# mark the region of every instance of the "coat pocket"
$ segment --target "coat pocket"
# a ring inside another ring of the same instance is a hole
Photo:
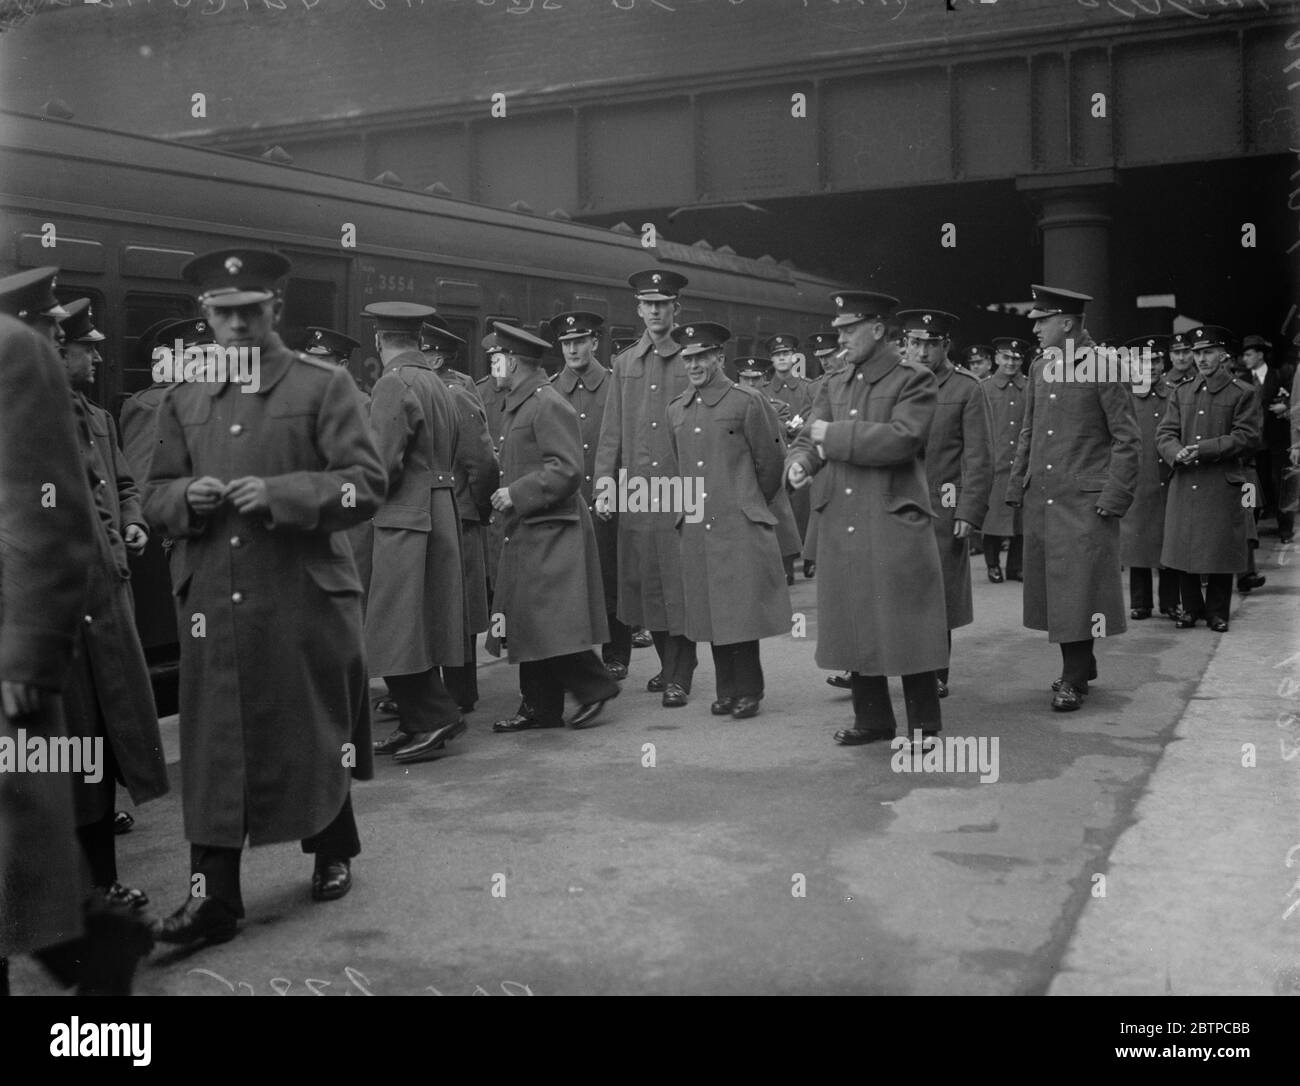
[[[331,595],[361,594],[362,590],[359,578],[353,562],[349,559],[341,561],[315,560],[304,562],[304,566],[311,578],[322,591]]]
[[[1085,492],[1098,492],[1104,489],[1108,481],[1108,475],[1103,473],[1096,473],[1090,474],[1078,473],[1075,477],[1078,490]]]
[[[544,524],[552,522],[559,523],[577,523],[581,519],[576,511],[553,511],[551,512],[539,512],[523,517],[521,523],[529,525]]]
[[[914,526],[929,525],[933,517],[917,500],[906,496],[892,495],[887,495],[885,508],[888,513],[898,518],[905,523]]]
[[[387,504],[378,511],[373,519],[376,528],[391,528],[430,533],[432,529],[431,512],[426,508],[404,505]]]
[[[765,525],[774,526],[778,523],[778,519],[767,505],[759,506],[747,503],[741,508],[745,515],[751,522]]]

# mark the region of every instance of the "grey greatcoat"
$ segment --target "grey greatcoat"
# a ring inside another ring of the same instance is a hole
[[[187,540],[172,585],[181,615],[180,726],[185,833],[190,842],[238,848],[246,836],[255,845],[307,838],[320,832],[336,817],[348,793],[349,775],[366,780],[373,772],[366,665],[362,641],[361,588],[345,530],[375,513],[384,495],[386,478],[346,369],[291,353],[274,335],[260,352],[261,388],[250,395],[231,383],[182,383],[170,387],[157,412],[157,443],[145,489],[145,513],[153,527]],[[225,503],[210,517],[194,516],[184,496],[189,483],[206,474],[226,482],[249,474],[265,481],[270,514],[247,516]]]
[[[790,632],[791,608],[771,501],[781,491],[785,449],[776,418],[759,390],[739,387],[719,373],[706,386],[690,388],[670,403],[668,413],[677,471],[685,479],[702,480],[702,518],[694,522],[679,516],[686,611],[686,636],[693,641],[727,645]]]
[[[465,387],[463,381],[448,381],[446,366],[439,373],[448,384],[457,413],[458,422],[456,443],[453,452],[455,485],[454,492],[460,523],[466,602],[467,636],[486,631],[489,627],[486,560],[486,527],[492,511],[490,500],[499,483],[499,465],[487,427],[483,406],[476,393]]]
[[[1198,574],[1232,574],[1246,570],[1245,485],[1252,480],[1245,470],[1259,441],[1262,416],[1257,388],[1244,380],[1233,378],[1225,365],[1207,379],[1200,376],[1179,386],[1169,400],[1165,415],[1157,429],[1156,442],[1160,456],[1174,471],[1169,487],[1161,563],[1167,567]],[[1196,444],[1200,450],[1196,463],[1174,466],[1180,447]]]
[[[10,719],[0,706],[0,738],[7,746],[34,737],[53,740],[67,737],[59,691],[72,653],[76,628],[81,622],[89,569],[95,558],[91,497],[73,423],[64,368],[51,343],[11,316],[0,315],[0,679],[34,685],[47,693],[41,710],[33,716]],[[76,939],[82,932],[81,852],[74,829],[73,783],[65,773],[0,771],[0,958]]]
[[[1128,386],[1117,382],[1069,382],[1044,379],[1045,359],[1040,357],[1030,367],[1026,413],[1006,494],[1007,500],[1024,501],[1023,624],[1028,628],[1048,631],[1050,643],[1089,640],[1100,627],[1095,616],[1103,617],[1106,637],[1123,632],[1127,625],[1119,557],[1119,521],[1133,501],[1140,455],[1140,441]],[[1095,511],[1099,506],[1111,515],[1103,517]]]
[[[496,388],[494,378],[490,375],[476,382],[476,391],[483,406],[488,434],[494,451],[499,458],[503,435],[502,431],[504,407],[507,390]],[[493,512],[484,532],[485,567],[487,572],[490,597],[492,584],[499,566],[502,546],[504,517],[500,514]]]
[[[899,359],[891,349],[881,348],[873,359],[847,367],[823,380],[808,419],[829,421],[821,459],[807,425],[793,444],[786,464],[799,463],[807,472],[830,477],[814,497],[813,512],[818,518],[816,577],[819,628],[816,660],[819,667],[875,675],[902,675],[942,669],[948,660],[944,588],[922,455],[935,408],[937,382],[928,369]]]
[[[688,383],[677,347],[671,355],[658,355],[647,332],[636,343],[618,355],[612,365],[612,386],[606,401],[595,465],[596,480],[607,476],[617,485],[621,471],[647,481],[670,474],[671,451],[666,410],[668,403],[685,389]],[[685,610],[679,541],[675,529],[676,514],[667,509],[620,515],[618,532],[618,617],[627,624],[678,635],[685,633]]]
[[[937,385],[936,409],[926,444],[925,461],[936,540],[943,572],[948,630],[955,629],[973,622],[973,607],[968,538],[954,537],[955,520],[962,519],[978,531],[987,511],[993,472],[993,457],[988,406],[978,379],[945,361],[935,374]]]
[[[93,494],[97,511],[96,558],[91,564],[89,584],[73,662],[64,685],[65,711],[70,733],[85,737],[106,736],[113,752],[119,778],[136,805],[168,793],[168,777],[148,668],[135,624],[124,533],[128,524],[145,525],[136,483],[117,442],[116,429],[108,412],[74,393],[86,460],[94,481]],[[94,822],[105,815],[112,792],[92,786],[76,788],[79,824]]]
[[[1133,391],[1133,407],[1141,439],[1141,454],[1133,503],[1121,522],[1121,563],[1128,567],[1155,568],[1160,566],[1164,527],[1168,480],[1171,473],[1156,448],[1156,431],[1165,414],[1171,391],[1163,375],[1144,392]]]
[[[437,666],[462,666],[466,661],[466,601],[459,518],[454,491],[454,459],[460,426],[452,393],[422,352],[408,350],[391,359],[371,391],[370,428],[388,479],[388,496],[374,518],[373,562],[365,625],[367,656],[371,673],[382,676],[419,674]]]
[[[581,492],[583,461],[577,413],[538,370],[510,393],[505,401],[504,440],[501,452],[502,482],[509,490],[513,507],[505,513],[501,561],[496,581],[493,609],[504,614],[509,659],[517,664],[585,651],[609,639],[596,543],[588,508]]]
[[[1025,389],[1026,379],[1018,373],[1011,377],[996,373],[980,384],[990,407],[992,440],[994,453],[994,469],[989,505],[982,527],[984,534],[1009,537],[1022,534],[1022,511],[1009,506],[1004,501],[1027,400]]]

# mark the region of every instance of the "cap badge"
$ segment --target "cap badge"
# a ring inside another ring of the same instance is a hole
[[[202,333],[207,330],[205,322],[199,320],[195,325],[195,331],[198,333]]]
[[[658,273],[654,273],[651,278],[652,283],[658,284],[661,280],[662,276]]]
[[[694,335],[694,331],[693,327],[688,326],[685,331],[686,335],[690,336]]]
[[[239,273],[243,266],[242,260],[235,256],[230,256],[224,263],[225,268],[229,274],[233,276]]]
[[[844,305],[843,298],[838,295],[835,299],[835,303],[837,307],[841,307]]]
[[[575,324],[575,318],[571,316],[567,318],[567,325],[571,327]]]
[[[923,323],[928,324],[932,322],[933,318],[931,314],[926,314],[922,316]]]

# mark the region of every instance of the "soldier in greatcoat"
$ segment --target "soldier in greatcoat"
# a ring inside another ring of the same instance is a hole
[[[785,466],[790,487],[799,488],[826,474],[830,480],[812,510],[820,516],[815,557],[819,627],[816,660],[821,668],[851,672],[855,726],[835,733],[837,743],[858,744],[892,739],[896,726],[886,676],[901,675],[910,732],[933,737],[942,727],[936,672],[948,662],[944,587],[922,454],[935,409],[936,381],[928,369],[902,360],[888,338],[888,323],[897,299],[875,292],[843,292],[833,296],[845,367],[821,383],[809,422],[792,446]]]
[[[61,351],[70,385],[79,441],[93,480],[92,490],[96,511],[96,555],[90,566],[90,579],[72,665],[64,684],[64,705],[70,734],[101,744],[105,762],[98,781],[78,780],[76,788],[78,835],[88,862],[92,884],[111,902],[141,909],[149,902],[144,891],[124,886],[118,880],[114,829],[116,784],[120,780],[137,806],[169,792],[167,771],[147,663],[136,629],[127,553],[141,554],[149,539],[135,481],[117,442],[116,428],[108,412],[86,399],[85,392],[93,386],[95,366],[102,361],[95,346],[106,338],[95,326],[89,298],[67,304]]]
[[[760,356],[742,356],[732,362],[737,376],[736,384],[744,388],[756,390],[775,413],[781,438],[783,460],[788,449],[787,424],[791,418],[790,408],[784,401],[767,395],[766,387],[770,380],[772,369],[771,360]],[[788,571],[792,560],[799,557],[802,552],[803,543],[800,537],[787,488],[782,486],[768,503],[776,521],[776,535],[783,561],[783,568]],[[724,364],[724,375],[728,372]]]
[[[784,435],[788,443],[796,437],[807,419],[815,392],[815,381],[804,374],[802,356],[798,353],[799,339],[790,333],[779,333],[766,339],[763,343],[764,354],[771,359],[771,370],[765,390],[768,398],[786,404],[788,415],[782,421]],[[801,544],[806,537],[810,514],[809,490],[801,490],[789,492],[789,499]],[[796,554],[783,554],[787,585],[793,584]]]
[[[93,502],[69,404],[69,386],[54,346],[57,320],[66,315],[52,291],[56,268],[46,266],[0,278],[0,737],[11,750],[34,739],[51,746],[68,740],[60,694],[83,613],[89,570],[95,558]],[[72,773],[2,771],[0,775],[0,996],[9,994],[8,957],[31,952],[64,987],[78,982],[82,994],[128,994],[136,963],[153,946],[147,925],[124,908],[87,898],[75,828]]]
[[[1025,535],[1023,613],[1026,628],[1048,631],[1049,642],[1061,644],[1062,675],[1053,685],[1053,710],[1077,711],[1096,676],[1094,637],[1118,635],[1127,629],[1119,557],[1119,521],[1132,503],[1140,456],[1140,442],[1129,388],[1096,368],[1068,374],[1063,364],[1065,351],[1091,351],[1093,344],[1083,325],[1087,294],[1034,284],[1035,307],[1029,314],[1043,354],[1032,363],[1027,385],[1028,401],[1005,501],[1023,507]]]
[[[1001,555],[1003,541],[1008,542],[1005,580],[1022,581],[1023,542],[1021,509],[1008,506],[1004,500],[1027,401],[1025,390],[1026,379],[1020,370],[1030,351],[1029,341],[1018,337],[996,337],[993,342],[996,372],[981,384],[990,408],[992,437],[994,452],[994,471],[989,508],[983,525],[983,547],[988,579],[994,583],[1004,583]]]
[[[455,498],[454,460],[459,431],[454,397],[419,346],[421,325],[433,314],[432,307],[400,300],[367,304],[365,314],[376,322],[376,348],[384,371],[371,390],[370,427],[388,478],[387,499],[375,515],[372,568],[365,629],[370,670],[383,676],[398,713],[397,729],[373,746],[376,754],[390,754],[403,765],[440,758],[446,742],[464,733],[467,727],[457,703],[445,684],[439,668],[464,666],[466,659],[466,602],[459,515]]]
[[[594,725],[607,701],[617,696],[620,688],[591,648],[609,639],[597,546],[582,488],[584,461],[578,413],[548,381],[540,362],[550,344],[524,330],[496,321],[483,346],[492,353],[494,373],[510,390],[504,406],[501,487],[492,495],[492,506],[504,517],[504,537],[493,608],[503,615],[510,661],[520,664],[519,684],[524,701],[515,716],[495,722],[494,731],[507,732],[563,726],[564,693],[571,692],[580,706],[568,722],[575,729]]]
[[[679,347],[670,335],[679,307],[678,296],[687,283],[686,277],[665,269],[649,269],[628,277],[646,330],[636,343],[615,358],[612,368],[612,386],[606,401],[594,472],[598,489],[605,478],[619,486],[620,472],[649,486],[666,475],[671,453],[666,414],[667,404],[687,387],[687,380],[679,359]],[[619,619],[631,626],[649,628],[662,668],[646,685],[649,692],[662,692],[662,706],[673,709],[687,704],[697,660],[696,644],[685,634],[685,601],[675,516],[670,510],[618,511],[611,494],[597,494],[597,516],[623,512],[618,523]]]
[[[703,497],[694,513],[680,510],[679,523],[685,584],[687,634],[695,642],[711,642],[716,676],[716,698],[710,712],[742,719],[757,715],[764,692],[759,640],[789,632],[791,611],[775,517],[769,504],[782,489],[785,443],[764,391],[737,386],[723,373],[724,344],[731,336],[724,326],[707,321],[674,328],[691,387],[671,402],[668,411],[675,460],[684,490]]]
[[[154,528],[186,541],[174,571],[173,591],[181,614],[180,734],[185,833],[191,844],[191,897],[158,927],[158,938],[170,942],[221,941],[234,937],[243,908],[240,881],[241,847],[295,840],[316,857],[311,892],[316,901],[342,897],[352,885],[351,860],[361,849],[350,797],[350,778],[372,775],[367,672],[362,639],[361,587],[345,531],[373,514],[381,503],[387,481],[349,374],[288,350],[275,330],[283,310],[282,290],[291,266],[285,258],[267,250],[229,249],[200,255],[181,273],[194,287],[220,348],[242,350],[253,368],[250,382],[211,369],[170,387],[158,408],[156,444],[145,489],[145,515]]]
[[[1183,614],[1176,622],[1177,628],[1191,628],[1202,617],[1213,631],[1227,632],[1233,576],[1244,568],[1246,551],[1246,523],[1241,510],[1251,508],[1247,465],[1258,443],[1261,420],[1258,393],[1249,382],[1233,377],[1226,364],[1231,346],[1231,332],[1220,326],[1205,326],[1191,333],[1197,377],[1178,386],[1155,433],[1159,454],[1174,473],[1169,484],[1161,564],[1179,570]],[[1200,576],[1207,576],[1207,590],[1202,598]]]
[[[631,659],[632,628],[617,617],[618,582],[618,513],[603,517],[594,515],[595,463],[605,405],[612,384],[609,371],[596,360],[595,350],[604,318],[587,311],[569,311],[556,315],[549,323],[550,334],[560,346],[566,364],[553,377],[551,383],[578,413],[584,460],[582,492],[591,512],[599,553],[610,638],[602,647],[602,660],[615,680],[626,679]]]
[[[1164,415],[1171,390],[1164,373],[1168,336],[1147,336],[1133,339],[1126,344],[1126,349],[1144,359],[1144,368],[1132,384],[1133,405],[1141,440],[1141,456],[1133,504],[1121,522],[1121,561],[1129,570],[1130,618],[1140,621],[1150,618],[1156,605],[1153,595],[1153,570],[1158,568],[1158,607],[1161,614],[1174,617],[1179,605],[1179,574],[1160,565],[1169,469],[1156,449],[1156,430]]]
[[[973,622],[973,608],[969,545],[971,533],[979,530],[986,514],[993,475],[993,457],[989,409],[978,380],[949,361],[948,352],[959,318],[936,309],[911,309],[896,314],[906,337],[908,359],[931,370],[937,382],[935,414],[927,438],[924,460],[944,583],[950,658],[952,631]],[[948,696],[948,665],[938,670],[938,693],[940,698]]]

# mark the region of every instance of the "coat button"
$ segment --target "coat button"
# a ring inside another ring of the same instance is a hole
[[[1046,466],[1046,470],[1052,470],[1052,466],[1051,464],[1047,464]]]
[[[1056,394],[1052,393],[1054,394],[1049,394],[1049,399],[1054,399],[1056,398]]]
[[[242,433],[243,429],[242,425],[238,423],[235,423],[230,426],[229,431],[231,434],[237,436]]]
[[[584,443],[583,447],[584,451],[589,450],[589,445],[588,443]]]
[[[107,486],[106,480],[100,479],[97,484],[98,488],[103,488]]]
[[[1192,484],[1192,489],[1198,489],[1197,484]]]
[[[507,543],[507,545],[509,541],[509,537],[504,537],[503,539],[503,543]]]
[[[588,475],[584,477],[586,481],[591,481],[591,477],[592,476]]]
[[[230,547],[237,548],[241,546],[243,542],[239,536],[235,535],[230,538]]]
[[[698,434],[702,432],[701,428],[697,427],[693,431]]]
[[[1047,499],[1046,504],[1053,504],[1053,499]]]
[[[91,614],[85,614],[83,621],[87,624],[91,624],[93,621]]]
[[[651,465],[653,467],[657,467],[658,465],[658,463],[656,462],[652,462]]]
[[[851,525],[847,527],[847,532],[851,534],[855,531],[855,527]]]
[[[857,380],[861,381],[865,378],[863,376],[860,372],[857,376]]]
[[[1048,436],[1052,436],[1054,435],[1054,431],[1050,429],[1046,431]]]
[[[851,487],[846,487],[845,490],[845,494],[847,495],[851,495],[853,491]]]
[[[706,531],[711,530],[711,524],[707,524],[706,523],[705,528]]]
[[[852,415],[856,415],[858,413],[858,409],[850,409],[849,415],[850,413],[851,417]]]
[[[241,592],[237,591],[231,594],[231,602],[234,604],[239,604],[244,600]]]
[[[657,387],[659,387],[655,384],[651,384],[650,386],[650,390],[653,391],[657,391]]]
[[[657,428],[657,424],[656,420],[651,422],[651,427],[653,428]]]
[[[584,421],[587,417],[587,415],[584,411],[584,413],[580,413],[580,419],[584,419]]]

